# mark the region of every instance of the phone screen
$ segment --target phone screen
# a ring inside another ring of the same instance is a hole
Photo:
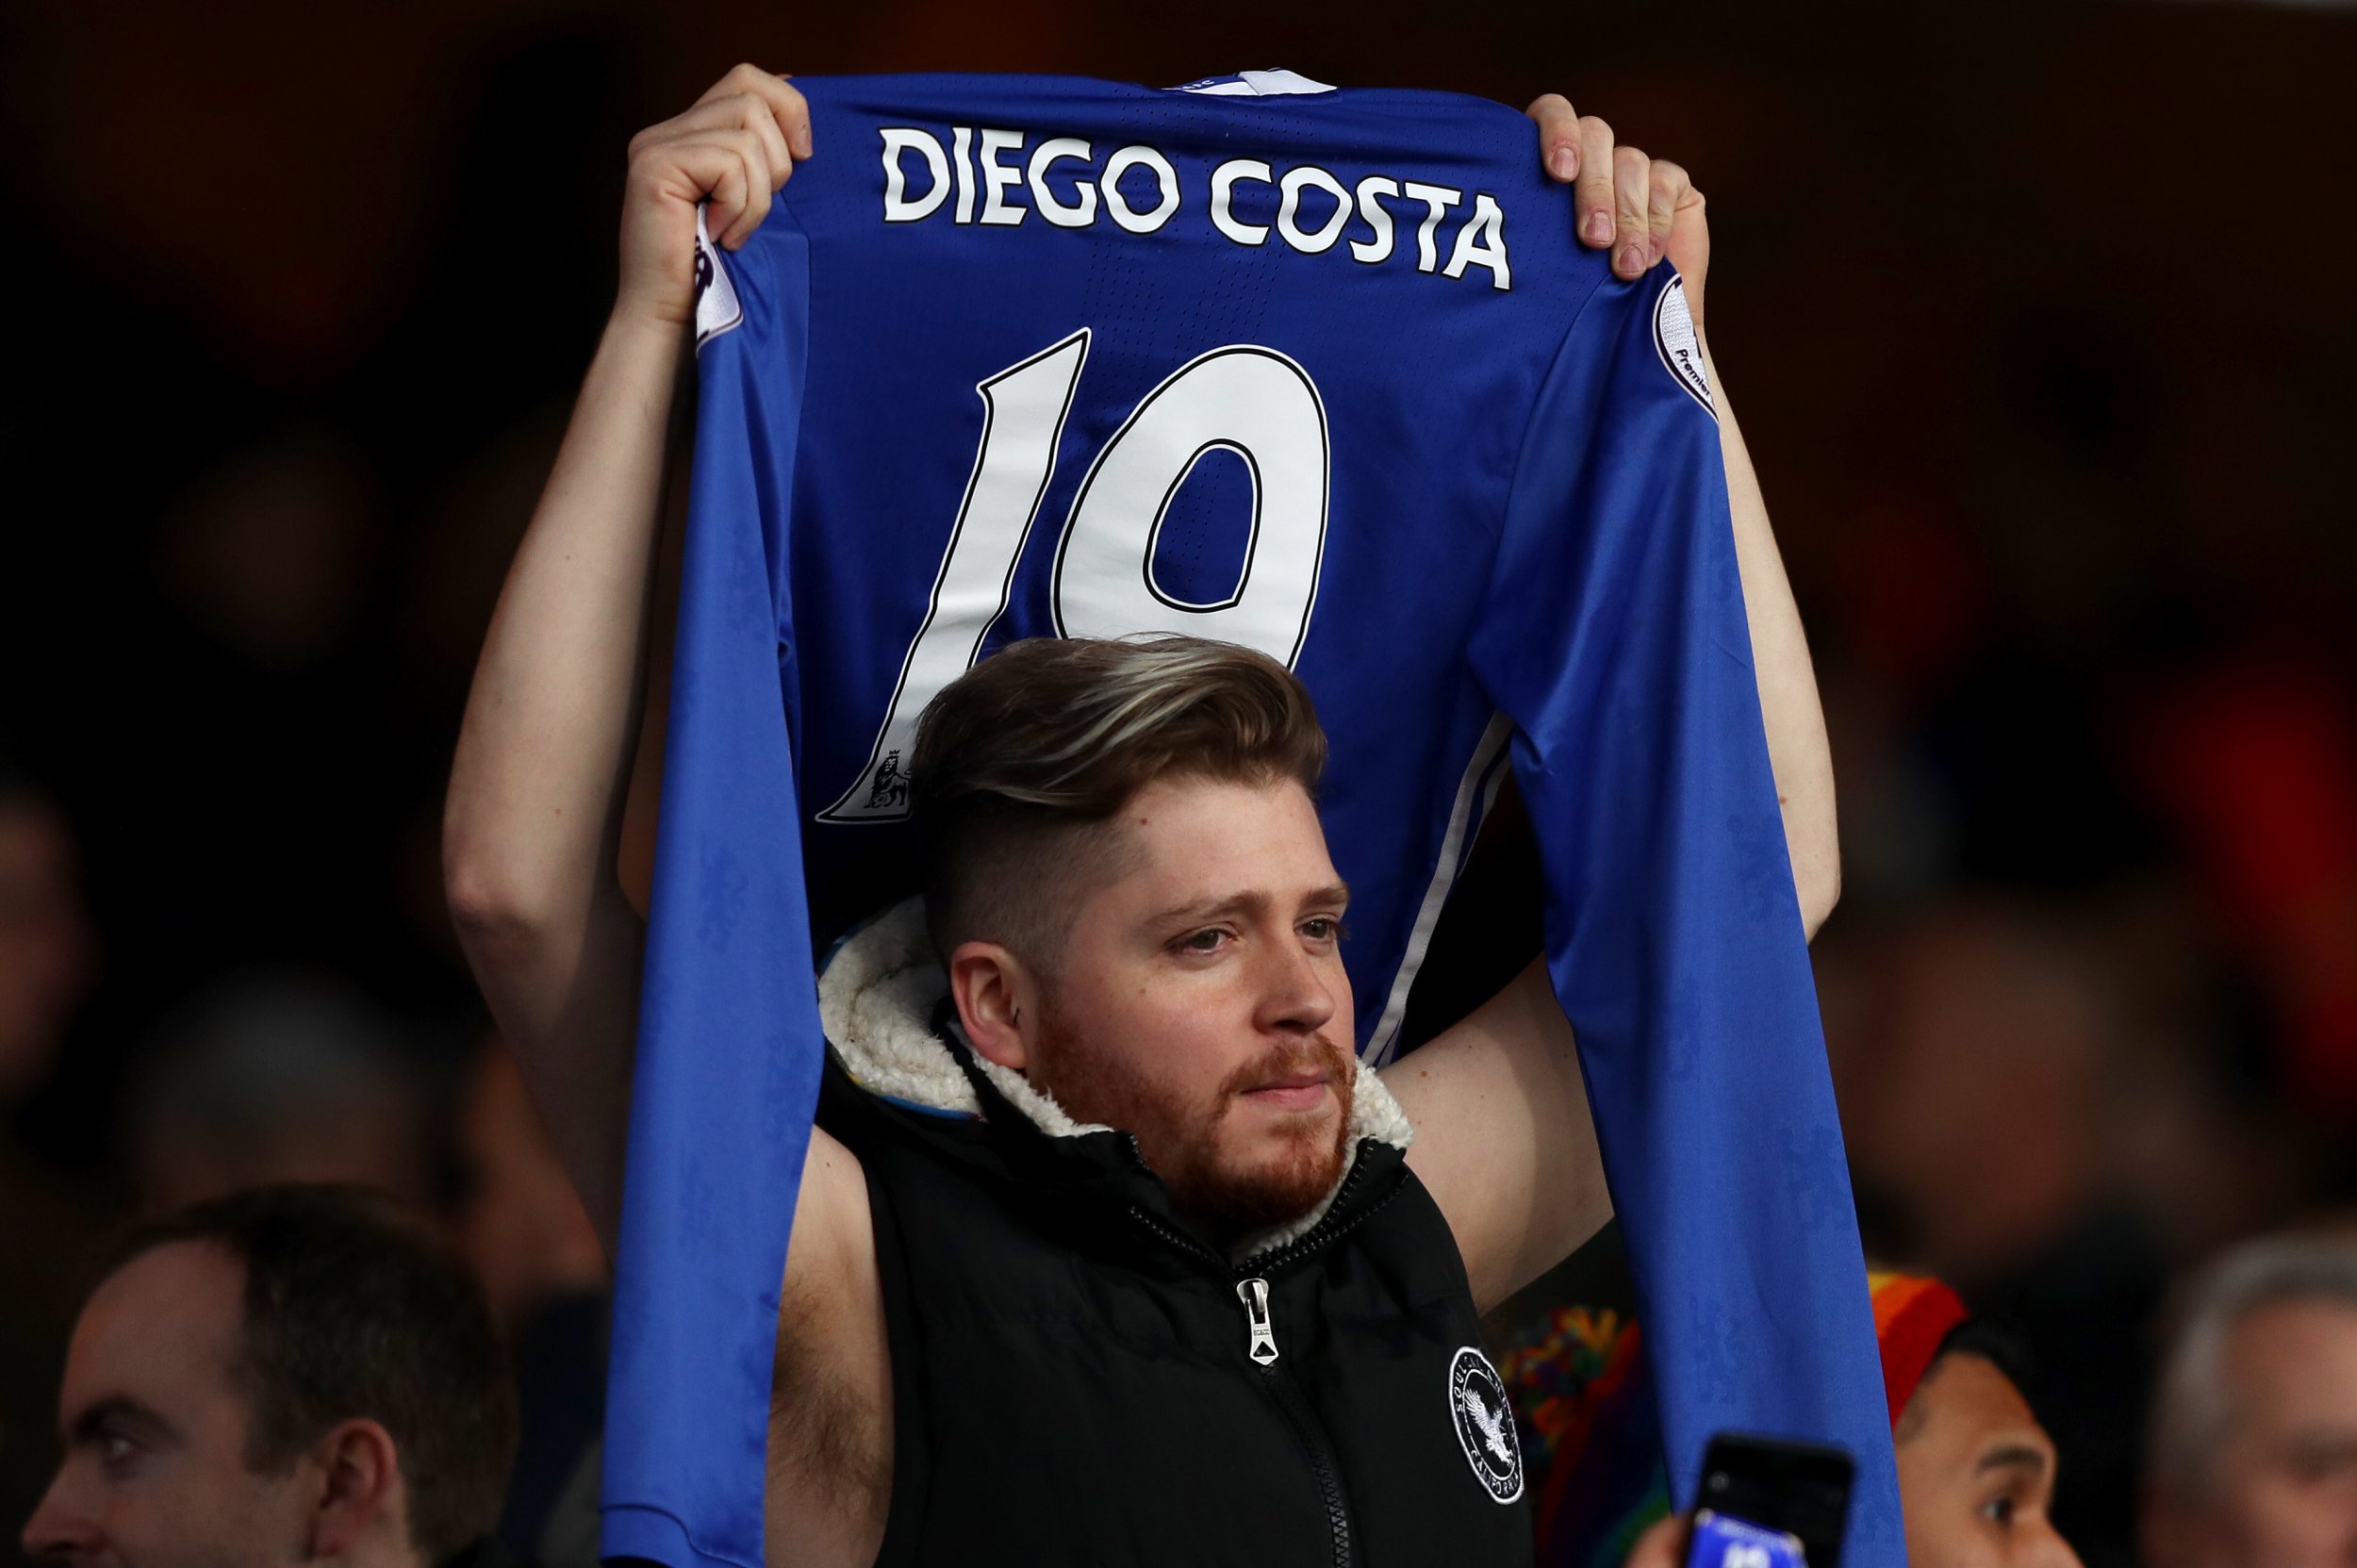
[[[1713,1438],[1706,1450],[1699,1491],[1697,1523],[1688,1560],[1690,1568],[1770,1568],[1776,1555],[1772,1541],[1753,1539],[1722,1524],[1705,1529],[1704,1512],[1796,1540],[1808,1568],[1838,1568],[1854,1465],[1841,1449],[1820,1444],[1725,1432]]]

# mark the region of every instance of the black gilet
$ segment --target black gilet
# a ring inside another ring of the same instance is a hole
[[[983,1119],[944,1116],[866,1093],[831,1060],[819,1120],[865,1168],[888,1329],[895,1414],[891,1503],[879,1565],[968,1564],[1399,1568],[1529,1563],[1534,1547],[1506,1393],[1479,1350],[1479,1325],[1454,1236],[1394,1146],[1365,1137],[1327,1214],[1298,1238],[1234,1265],[1180,1223],[1127,1132],[1049,1136],[999,1096],[959,1044],[953,1047],[983,1106]]]

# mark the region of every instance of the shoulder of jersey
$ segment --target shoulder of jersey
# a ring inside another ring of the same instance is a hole
[[[1656,298],[1652,315],[1653,340],[1661,364],[1677,385],[1716,420],[1716,408],[1682,275],[1670,271]]]

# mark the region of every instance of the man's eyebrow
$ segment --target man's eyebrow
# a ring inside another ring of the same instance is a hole
[[[86,1444],[99,1441],[111,1427],[126,1423],[143,1427],[160,1433],[170,1434],[175,1429],[158,1412],[128,1395],[112,1395],[94,1401],[78,1411],[68,1427],[65,1435],[70,1444]]]
[[[1346,905],[1351,895],[1346,883],[1338,881],[1326,886],[1314,890],[1306,895],[1302,901],[1305,906],[1327,905]]]
[[[1247,891],[1223,897],[1199,900],[1165,908],[1149,917],[1149,924],[1156,926],[1198,922],[1231,916],[1252,914],[1266,910],[1274,902],[1266,892]],[[1339,881],[1307,893],[1301,900],[1303,906],[1348,903],[1348,886]]]
[[[2007,1444],[1992,1449],[1982,1456],[1975,1467],[1975,1475],[2001,1469],[2021,1469],[2043,1475],[2049,1464],[2048,1457],[2042,1450],[2026,1444]]]
[[[1252,912],[1265,908],[1269,900],[1264,893],[1244,892],[1224,897],[1197,900],[1163,909],[1150,917],[1149,923],[1155,925],[1189,923]]]

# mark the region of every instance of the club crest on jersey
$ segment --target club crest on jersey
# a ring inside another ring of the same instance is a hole
[[[1461,1447],[1476,1477],[1494,1500],[1504,1505],[1518,1500],[1524,1490],[1524,1465],[1511,1401],[1497,1372],[1479,1348],[1465,1345],[1457,1352],[1451,1366],[1448,1386],[1450,1415]]]
[[[694,272],[696,344],[700,350],[707,340],[742,323],[744,315],[741,304],[717,249],[709,236],[704,208],[700,206],[697,216],[696,245]]]
[[[1683,389],[1716,419],[1716,411],[1692,316],[1687,301],[1683,277],[1673,274],[1657,297],[1653,319],[1654,336],[1661,362]]]

